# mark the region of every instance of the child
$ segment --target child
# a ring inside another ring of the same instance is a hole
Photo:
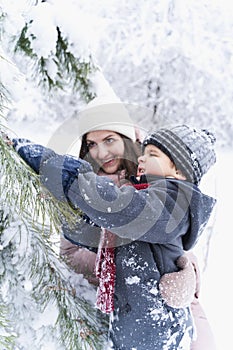
[[[67,200],[72,207],[79,208],[97,225],[105,229],[102,230],[96,268],[100,280],[97,298],[97,306],[104,312],[111,313],[111,317],[109,334],[113,344],[113,348],[119,350],[163,350],[189,349],[193,336],[193,325],[189,307],[183,308],[173,308],[167,305],[161,297],[158,285],[161,276],[167,273],[177,271],[176,260],[187,250],[193,248],[207,223],[215,203],[214,199],[202,193],[198,187],[201,178],[216,161],[213,145],[215,140],[211,134],[206,131],[198,131],[186,125],[182,125],[169,129],[161,129],[150,135],[143,142],[143,156],[139,157],[138,179],[132,178],[134,186],[123,186],[119,188],[108,178],[96,175],[88,162],[71,156],[62,156],[44,147],[30,143],[21,143],[19,139],[14,141],[14,146],[23,159],[41,176],[41,181],[58,200]]]

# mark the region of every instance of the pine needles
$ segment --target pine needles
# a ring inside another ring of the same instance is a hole
[[[60,235],[61,225],[63,218],[72,225],[78,219],[78,212],[74,212],[66,203],[59,202],[41,188],[39,178],[21,159],[10,145],[9,147],[4,140],[0,137],[0,212],[1,216],[0,237],[1,254],[0,261],[1,300],[0,305],[6,304],[6,319],[8,316],[15,334],[21,334],[24,323],[31,328],[31,332],[40,340],[34,345],[34,349],[39,349],[45,337],[41,335],[48,331],[58,342],[61,349],[77,350],[82,349],[95,350],[102,350],[106,335],[107,326],[102,316],[100,317],[94,306],[78,294],[79,290],[73,287],[69,281],[69,277],[72,273],[56,252],[51,241],[52,235]],[[51,308],[55,309],[55,322],[46,329],[42,327],[38,330],[34,325],[33,319],[44,318]],[[4,340],[6,344],[16,340],[10,336]]]

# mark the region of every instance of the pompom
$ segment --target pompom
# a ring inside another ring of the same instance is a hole
[[[212,144],[214,144],[216,142],[216,138],[215,138],[214,134],[206,129],[202,129],[202,132],[206,133],[204,134],[207,135],[209,140],[211,143]]]

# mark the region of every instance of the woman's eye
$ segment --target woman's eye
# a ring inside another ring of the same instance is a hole
[[[114,140],[113,138],[109,138],[104,141],[108,144],[109,144],[115,141]]]
[[[90,149],[95,147],[96,145],[97,144],[93,142],[89,142],[88,144],[87,142],[87,148]]]

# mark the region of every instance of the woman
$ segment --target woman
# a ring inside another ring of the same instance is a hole
[[[138,132],[134,127],[127,111],[122,104],[117,103],[100,105],[96,106],[98,99],[91,102],[86,110],[80,114],[78,129],[79,133],[85,132],[81,138],[81,146],[79,156],[92,164],[93,168],[98,175],[107,175],[118,185],[129,179],[131,175],[136,175],[137,169],[137,159],[141,152],[141,147]],[[93,226],[82,223],[79,227],[80,230],[85,230],[85,243],[82,238],[79,245],[70,243],[74,240],[74,233],[70,229],[68,225],[65,225],[63,231],[60,242],[60,254],[65,257],[67,262],[77,273],[81,273],[92,284],[98,285],[98,280],[95,275],[95,264],[98,242],[94,242],[90,247],[88,240],[86,240],[87,235],[86,230],[94,230]],[[93,130],[92,134],[87,132]]]

